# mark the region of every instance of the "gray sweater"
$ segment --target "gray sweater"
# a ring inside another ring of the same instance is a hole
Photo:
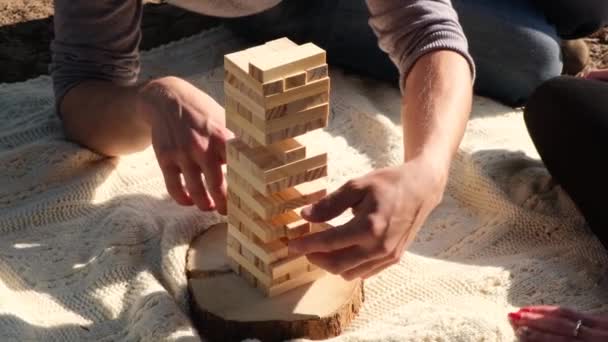
[[[140,26],[142,11],[141,0],[103,0],[87,1],[55,0],[55,40],[51,43],[52,58],[51,71],[57,104],[71,88],[83,81],[92,79],[110,81],[120,85],[130,85],[135,83],[140,68],[138,47],[141,35]],[[474,75],[474,63],[469,53],[466,39],[450,0],[367,0],[370,13],[370,25],[378,37],[379,47],[386,52],[397,66],[403,79],[419,57],[436,50],[451,50],[459,53],[467,59]],[[172,0],[168,1],[210,15],[230,17],[247,15],[267,9],[278,4],[280,0]]]

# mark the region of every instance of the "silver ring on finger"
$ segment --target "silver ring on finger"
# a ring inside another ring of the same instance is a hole
[[[580,331],[583,325],[583,320],[581,320],[579,319],[576,323],[575,327],[573,331],[573,337],[579,337]]]

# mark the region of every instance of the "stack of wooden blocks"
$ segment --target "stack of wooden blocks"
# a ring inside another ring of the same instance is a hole
[[[228,242],[227,251],[233,270],[268,296],[275,296],[318,279],[325,273],[309,263],[305,256],[288,256],[288,240],[325,229],[325,224],[312,224],[302,219],[299,214],[302,207],[315,202],[326,195],[327,153],[311,131],[326,127],[328,119],[330,82],[325,51],[311,43],[298,45],[285,37],[259,46],[225,56],[225,95],[226,125],[237,137],[227,143],[228,217]]]

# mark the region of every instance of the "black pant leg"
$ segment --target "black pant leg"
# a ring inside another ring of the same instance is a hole
[[[530,134],[545,164],[552,175],[571,197],[582,212],[591,228],[608,249],[608,202],[605,197],[608,192],[608,83],[565,77],[558,77],[542,85],[532,96],[525,111],[525,120]]]

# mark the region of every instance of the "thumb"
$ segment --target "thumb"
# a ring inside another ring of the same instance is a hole
[[[355,181],[350,181],[334,192],[328,195],[314,204],[301,210],[301,216],[306,220],[310,222],[324,222],[332,219],[338,216],[348,209],[357,205],[364,198],[364,191],[363,187],[357,185]]]

